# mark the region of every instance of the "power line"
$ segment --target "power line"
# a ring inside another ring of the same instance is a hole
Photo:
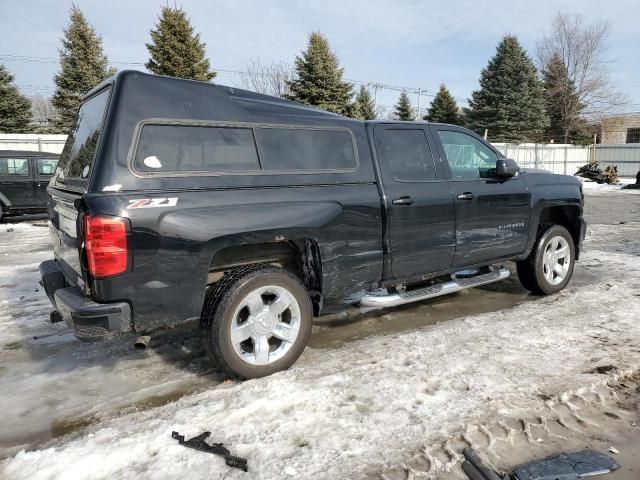
[[[371,81],[360,80],[345,78],[348,82],[360,85],[364,85],[370,88],[387,90],[400,92],[404,91],[418,95],[422,97],[434,98],[436,94],[433,90],[417,87],[401,86]],[[50,64],[51,63],[56,63],[60,60],[50,57],[30,56],[7,54],[0,54],[0,61],[20,62]],[[250,72],[245,70],[241,70],[218,68],[214,68],[217,72],[235,75],[241,75],[265,77],[275,77],[267,73]],[[144,66],[144,63],[138,62],[112,61],[108,61],[109,65],[116,66],[120,65],[124,66],[128,65],[135,66]],[[461,97],[453,97],[458,101],[465,104],[467,100]],[[31,86],[35,88],[41,86]]]
[[[421,108],[419,98],[424,97],[432,98],[436,96],[436,92],[429,89],[396,85],[377,82],[345,78],[345,80],[351,83],[365,86],[375,91],[374,102],[377,106],[377,89],[401,92],[405,91],[413,94],[418,95],[418,106],[419,112],[425,111],[425,108]],[[22,62],[33,63],[40,63],[45,64],[56,63],[60,60],[52,57],[30,56],[7,54],[0,54],[0,61]],[[250,72],[246,70],[238,70],[232,69],[216,68],[217,72],[233,75],[256,77],[269,77],[274,78],[275,76],[268,73],[260,72]],[[44,85],[19,84],[21,89],[25,88],[34,92],[54,93],[54,88]],[[145,64],[141,62],[113,61],[108,61],[108,64],[114,66],[144,66]],[[626,112],[619,114],[609,114],[606,116],[630,115],[635,114],[640,112]],[[467,99],[460,97],[454,96],[454,99],[461,103],[466,103]],[[629,107],[640,107],[640,104],[625,104]],[[387,105],[379,105],[385,107],[390,107]]]

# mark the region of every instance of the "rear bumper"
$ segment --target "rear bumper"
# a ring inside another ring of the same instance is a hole
[[[69,286],[56,260],[49,260],[40,264],[41,283],[47,295],[54,306],[68,325],[74,329],[78,338],[91,341],[110,339],[118,337],[123,333],[131,331],[131,309],[128,303],[124,302],[106,303],[97,303],[88,297],[77,287]]]

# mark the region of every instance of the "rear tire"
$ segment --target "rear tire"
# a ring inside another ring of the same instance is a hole
[[[212,288],[208,293],[202,315],[202,338],[205,350],[208,356],[224,374],[248,379],[262,377],[289,368],[303,352],[311,332],[313,310],[310,298],[305,288],[297,277],[288,271],[280,268],[262,265],[226,274],[220,282],[220,286]]]
[[[558,292],[564,288],[570,280],[573,272],[575,260],[575,247],[573,239],[567,229],[559,225],[554,225],[542,231],[530,255],[525,259],[517,262],[517,270],[520,281],[524,288],[536,294],[546,295]]]

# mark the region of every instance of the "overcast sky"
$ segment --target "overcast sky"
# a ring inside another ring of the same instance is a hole
[[[529,53],[534,58],[536,42],[547,29],[549,20],[557,9],[582,14],[589,20],[604,18],[612,22],[608,53],[611,76],[619,88],[629,99],[628,111],[640,111],[640,0],[573,0],[563,1],[541,0],[444,1],[410,0],[325,0],[318,1],[274,0],[184,0],[175,2],[185,9],[204,42],[213,67],[222,70],[241,70],[246,62],[258,58],[264,62],[291,62],[306,44],[307,36],[311,30],[319,30],[327,35],[345,70],[345,78],[435,91],[441,82],[446,83],[456,98],[464,101],[476,87],[480,71],[494,53],[496,45],[505,33],[516,34]],[[72,1],[0,0],[0,59],[15,75],[17,84],[28,95],[37,94],[50,95],[53,90],[53,76],[57,69],[57,51]],[[128,62],[134,65],[116,64],[118,68],[145,69],[142,65],[149,56],[144,44],[149,40],[149,30],[154,26],[163,0],[75,0],[102,38],[105,51],[111,62]],[[398,91],[383,90],[378,93],[379,104],[392,105],[397,99]],[[216,83],[239,85],[238,75],[219,71]],[[8,56],[42,57],[33,61],[19,60]],[[424,97],[422,107],[431,99]]]

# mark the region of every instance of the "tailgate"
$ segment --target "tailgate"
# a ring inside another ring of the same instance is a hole
[[[73,285],[84,286],[79,250],[81,239],[78,230],[78,212],[73,202],[80,197],[80,195],[49,188],[48,208],[50,220],[50,235],[55,257],[68,281]]]

